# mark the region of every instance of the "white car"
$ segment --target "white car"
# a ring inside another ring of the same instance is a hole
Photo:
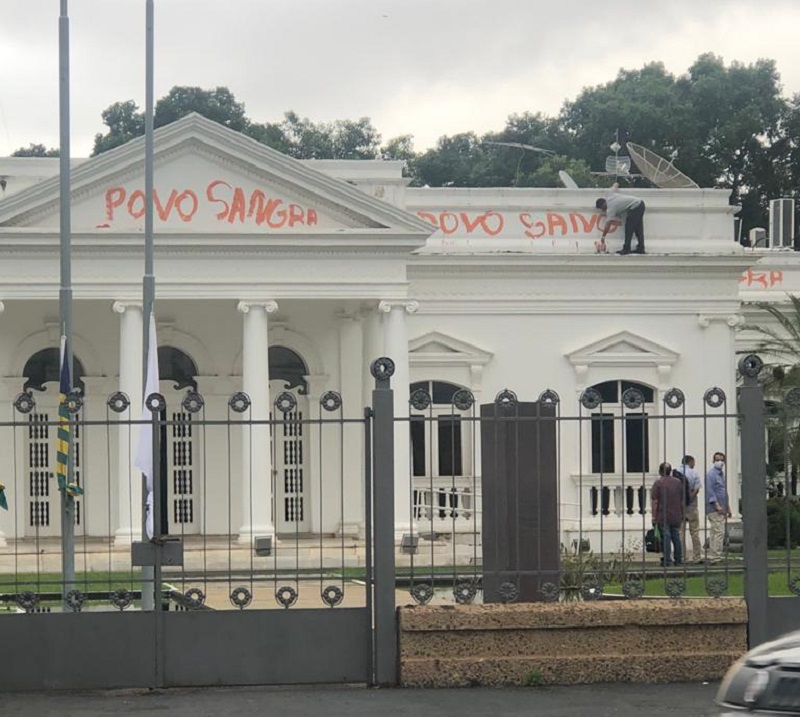
[[[800,630],[754,648],[734,664],[727,673],[719,689],[716,700],[724,715],[739,715],[746,713],[757,715],[778,714],[800,715]]]

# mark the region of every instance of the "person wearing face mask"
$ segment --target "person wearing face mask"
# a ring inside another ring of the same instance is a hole
[[[713,562],[721,560],[723,555],[724,538],[726,519],[733,517],[729,505],[724,469],[725,465],[725,454],[717,451],[713,456],[713,465],[706,475],[705,488],[706,497],[705,506],[706,517],[710,533],[709,542],[708,559]]]

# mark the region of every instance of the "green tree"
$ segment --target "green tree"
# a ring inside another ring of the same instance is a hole
[[[789,295],[789,306],[764,302],[756,305],[764,320],[748,324],[747,329],[757,337],[756,351],[765,359],[765,368],[761,374],[768,403],[766,417],[769,441],[768,473],[772,480],[777,480],[787,471],[794,475],[800,465],[800,427],[797,421],[798,417],[789,411],[783,400],[788,391],[800,387],[800,297]]]
[[[109,150],[126,143],[131,140],[144,134],[145,126],[145,120],[144,115],[133,100],[118,102],[111,105],[101,113],[103,122],[109,130],[104,134],[96,133],[92,155],[95,156]]]
[[[48,149],[44,144],[36,144],[32,143],[27,147],[20,147],[11,154],[12,157],[58,157],[60,154],[59,149],[55,148]]]
[[[784,177],[783,184],[783,195],[800,199],[800,93],[793,96],[786,104],[782,120],[783,138],[773,146],[773,169]]]
[[[662,156],[669,156],[677,151],[676,165],[701,186],[731,189],[731,202],[743,205],[741,213],[745,231],[756,225],[764,225],[768,199],[784,194],[789,175],[786,164],[780,160],[786,153],[785,129],[796,118],[787,112],[787,103],[780,93],[779,77],[774,61],[764,59],[748,65],[736,62],[726,66],[722,59],[712,54],[703,54],[695,61],[686,74],[676,78],[659,63],[646,64],[641,70],[621,70],[614,80],[606,84],[584,90],[575,100],[564,103],[560,117],[563,128],[573,139],[573,155],[582,158],[595,168],[601,168],[610,144],[618,133],[622,144],[628,140],[644,145]]]
[[[779,196],[781,179],[777,183],[773,165],[774,149],[780,146],[781,124],[786,108],[786,100],[781,97],[779,77],[774,61],[761,59],[750,65],[734,62],[726,68],[722,59],[711,54],[703,54],[690,68],[687,76],[681,80],[698,126],[695,135],[699,141],[698,154],[709,173],[699,178],[713,186],[730,189],[733,202],[743,202],[741,215],[746,230],[765,221],[767,193],[776,192]]]
[[[302,118],[293,111],[286,112],[281,128],[287,144],[287,154],[298,159],[373,159],[379,157],[380,136],[369,118],[364,117],[357,120],[337,120],[331,123],[315,123],[307,118]]]
[[[528,186],[535,187],[562,187],[559,171],[566,171],[579,187],[584,188],[607,186],[607,182],[601,181],[599,177],[592,175],[591,170],[587,163],[582,160],[569,158],[562,155],[552,155],[544,159],[536,170],[527,178]]]
[[[763,315],[766,322],[753,324],[746,327],[758,337],[757,351],[767,356],[767,366],[794,367],[800,367],[800,297],[788,294],[789,306],[785,307],[778,304],[762,302],[755,305]]]
[[[375,159],[379,157],[381,136],[368,117],[362,117],[357,120],[336,120],[328,127],[332,135],[333,153],[333,159]]]
[[[399,160],[412,161],[417,157],[413,147],[413,137],[410,133],[389,139],[386,143],[380,150],[380,157],[387,160]]]
[[[199,87],[174,86],[168,94],[157,101],[155,108],[154,125],[158,127],[166,125],[194,112],[237,132],[244,132],[250,123],[246,116],[244,104],[236,100],[232,92],[226,87],[218,87],[212,90],[205,90]]]
[[[248,129],[250,123],[245,114],[244,105],[236,100],[232,92],[227,87],[218,87],[212,90],[206,90],[196,87],[175,86],[163,97],[157,101],[154,113],[154,126],[158,127],[166,125],[194,112],[198,113],[235,131],[244,132]],[[145,119],[144,114],[133,100],[111,104],[102,114],[103,122],[109,130],[104,134],[96,134],[93,155],[99,154],[126,143],[135,137],[142,136],[145,130]]]
[[[588,167],[584,164],[571,166],[572,159],[567,160],[565,155],[570,154],[570,139],[555,120],[540,113],[526,113],[510,115],[503,130],[478,136],[471,132],[440,138],[436,146],[416,158],[413,164],[414,184],[434,186],[490,187],[513,186],[518,187],[561,186],[557,171],[570,165],[580,176],[584,186],[593,186],[594,179],[589,180]],[[562,155],[564,159],[554,160],[554,155]]]
[[[413,136],[409,134],[405,134],[390,139],[380,148],[379,155],[382,159],[388,160],[405,161],[404,176],[411,178],[411,182],[412,186],[417,184],[416,180],[417,170],[416,164],[418,155],[414,150],[413,143]]]
[[[685,145],[687,137],[692,131],[691,108],[686,105],[676,85],[675,77],[667,71],[662,63],[651,63],[638,70],[620,70],[615,79],[603,85],[584,89],[575,100],[565,102],[559,117],[561,129],[570,139],[570,156],[585,160],[594,170],[603,170],[606,156],[612,154],[610,146],[618,135],[621,144],[628,140],[644,145],[661,154],[669,154]]]
[[[420,155],[416,160],[415,183],[422,185],[464,187],[476,186],[476,178],[486,174],[484,169],[490,159],[487,155],[487,148],[483,147],[477,135],[473,131],[450,136],[444,136],[439,139],[436,146]]]
[[[291,150],[291,144],[285,134],[281,124],[269,123],[260,124],[251,122],[245,131],[246,134],[257,141],[278,151],[285,154],[289,154]]]

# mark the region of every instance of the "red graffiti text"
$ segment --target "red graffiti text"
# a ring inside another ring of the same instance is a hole
[[[179,189],[173,188],[166,194],[153,190],[153,200],[156,218],[164,223],[175,217],[182,222],[191,224],[203,206],[208,205],[217,221],[232,224],[250,223],[276,229],[318,225],[318,216],[316,210],[270,197],[261,188],[249,191],[221,180],[213,180],[200,194],[189,188]],[[136,220],[141,219],[145,213],[145,194],[140,188],[129,192],[125,187],[115,186],[105,191],[105,217],[109,226],[122,213]]]
[[[779,270],[766,272],[749,269],[737,280],[747,287],[764,288],[770,288],[781,285],[783,281],[783,272]]]

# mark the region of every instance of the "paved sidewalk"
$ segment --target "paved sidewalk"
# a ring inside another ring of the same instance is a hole
[[[419,717],[425,715],[448,717],[708,717],[718,714],[713,702],[717,684],[637,685],[626,684],[517,689],[489,689],[481,688],[454,690],[370,689],[354,687],[266,688],[225,688],[154,691],[124,691],[69,693],[0,694],[0,715],[11,717],[106,717],[110,715],[163,715],[170,717],[373,717]]]

